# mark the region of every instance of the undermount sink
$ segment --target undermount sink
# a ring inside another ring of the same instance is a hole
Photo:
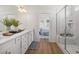
[[[8,32],[10,33],[18,33],[24,30],[20,30],[20,29],[16,31],[12,30]]]

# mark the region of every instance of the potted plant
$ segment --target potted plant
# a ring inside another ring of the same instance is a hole
[[[14,19],[11,19],[12,24],[15,28],[15,31],[18,31],[18,27],[21,23],[17,20],[13,18]]]
[[[9,31],[12,24],[10,19],[7,17],[5,17],[2,21],[2,22],[6,27],[8,31]]]

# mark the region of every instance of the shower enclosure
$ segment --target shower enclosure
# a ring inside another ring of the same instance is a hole
[[[56,28],[57,38],[58,44],[64,52],[72,54],[75,53],[79,53],[79,6],[77,6],[71,5],[73,6],[68,5],[70,6],[65,6],[60,10],[59,11],[58,13],[57,11],[56,18],[57,18],[56,21]]]

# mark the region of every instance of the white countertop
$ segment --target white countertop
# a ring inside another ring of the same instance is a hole
[[[12,40],[12,39],[24,34],[25,33],[27,33],[32,30],[25,30],[19,33],[17,33],[11,36],[2,36],[0,39],[0,45],[10,40]]]

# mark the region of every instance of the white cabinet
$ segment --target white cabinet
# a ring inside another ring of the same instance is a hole
[[[10,38],[12,39],[2,44],[0,44],[0,54],[22,54],[20,53],[24,54],[32,42],[33,40],[33,32],[31,31],[27,32],[25,32],[24,34],[24,32],[20,35],[17,36],[13,38]]]
[[[32,42],[33,40],[33,35],[31,31],[26,33],[22,36],[22,53],[25,53],[28,48]]]

